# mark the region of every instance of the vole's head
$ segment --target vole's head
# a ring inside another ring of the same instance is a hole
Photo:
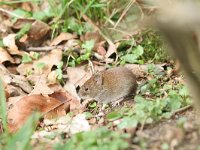
[[[93,75],[90,79],[85,82],[83,86],[81,86],[79,91],[78,94],[82,99],[92,99],[90,98],[96,99],[99,95],[102,89],[102,75],[100,74],[97,74]]]

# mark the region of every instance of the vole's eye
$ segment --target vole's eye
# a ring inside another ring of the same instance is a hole
[[[88,91],[88,88],[85,88],[86,91]]]

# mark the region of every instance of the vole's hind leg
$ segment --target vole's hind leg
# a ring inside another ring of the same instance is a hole
[[[113,107],[118,106],[122,103],[120,102],[128,101],[134,99],[134,95],[129,95],[131,96],[122,97],[117,100],[114,102],[112,102],[112,105]]]
[[[120,98],[117,100],[111,103],[113,107],[117,106],[121,105],[120,104],[124,99],[124,97]]]

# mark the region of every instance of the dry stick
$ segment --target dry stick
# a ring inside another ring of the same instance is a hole
[[[46,51],[50,51],[54,49],[62,49],[62,47],[60,46],[48,46],[44,47],[29,47],[24,50],[28,51],[32,51],[39,52]]]
[[[20,19],[24,18],[20,16],[9,11],[2,8],[0,8],[0,12],[2,12],[14,17],[18,18],[22,18]]]
[[[87,21],[95,30],[99,32],[102,37],[111,45],[112,43],[114,46],[114,43],[101,31],[98,26],[93,23],[91,19],[84,14],[81,14],[81,15],[85,21]]]
[[[111,39],[110,39],[100,30],[98,26],[93,23],[91,19],[84,14],[81,14],[81,15],[85,21],[86,21],[97,31],[98,31],[101,36],[107,41],[109,45],[114,45],[114,44]],[[118,59],[118,54],[115,61],[116,63]]]
[[[191,108],[193,108],[193,106],[192,105],[188,105],[186,106],[181,108],[173,112],[170,118],[171,118],[177,114],[187,110]]]

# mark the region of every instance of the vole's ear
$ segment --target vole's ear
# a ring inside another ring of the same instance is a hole
[[[94,77],[94,82],[95,80],[96,84],[102,84],[103,80],[102,75],[100,74],[96,74]]]

